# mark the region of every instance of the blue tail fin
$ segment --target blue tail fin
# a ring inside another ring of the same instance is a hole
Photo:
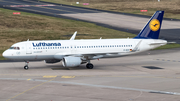
[[[164,11],[156,11],[156,12],[151,18],[146,25],[136,37],[133,38],[137,39],[158,39],[161,27],[163,17],[164,13]]]

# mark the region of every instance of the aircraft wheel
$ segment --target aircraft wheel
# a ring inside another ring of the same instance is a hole
[[[94,65],[93,67],[93,64],[89,63],[86,65],[87,69],[93,69]]]
[[[30,68],[26,65],[25,67],[24,65],[24,69],[27,70]]]

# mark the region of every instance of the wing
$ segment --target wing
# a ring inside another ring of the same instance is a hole
[[[56,59],[61,59],[59,58],[63,59],[61,58],[69,56],[77,57],[81,57],[81,59],[87,61],[87,60],[91,60],[103,58],[110,57],[116,57],[121,55],[121,53],[113,52],[115,53],[111,52],[113,53],[91,53],[87,54],[89,53],[83,54],[69,54],[57,53],[55,56]]]

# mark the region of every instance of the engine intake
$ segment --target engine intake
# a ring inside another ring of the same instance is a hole
[[[65,67],[75,67],[80,65],[82,61],[80,57],[74,57],[70,56],[68,57],[64,57],[62,60],[62,65]]]

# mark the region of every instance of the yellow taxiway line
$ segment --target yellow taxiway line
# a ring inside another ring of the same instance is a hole
[[[16,95],[5,101],[10,101],[10,100],[19,96],[33,89],[38,87],[51,81],[55,79],[56,78],[54,78],[50,80],[37,85],[25,91],[23,91],[23,92]]]

